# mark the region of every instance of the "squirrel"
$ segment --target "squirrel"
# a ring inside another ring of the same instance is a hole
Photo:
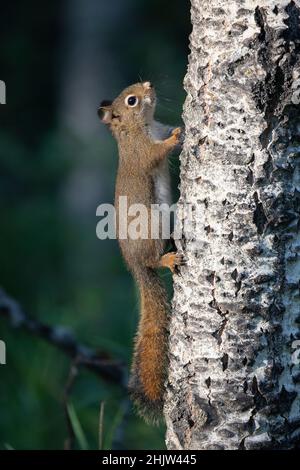
[[[119,160],[115,190],[116,228],[118,240],[123,257],[139,288],[141,301],[141,311],[128,388],[139,415],[148,422],[157,423],[161,420],[164,400],[165,382],[167,377],[168,359],[168,328],[169,308],[166,291],[156,271],[160,267],[167,267],[174,273],[180,265],[185,264],[184,257],[176,252],[164,253],[167,240],[151,238],[150,233],[147,239],[135,239],[119,237],[118,232],[120,222],[119,205],[119,196],[127,196],[128,205],[139,203],[147,208],[149,219],[151,218],[150,209],[152,204],[170,203],[170,185],[167,155],[180,145],[181,128],[172,128],[153,120],[156,104],[156,93],[151,83],[147,81],[129,86],[113,101],[103,100],[98,110],[98,114],[103,123],[109,127],[118,144]],[[125,214],[129,222],[131,217]]]

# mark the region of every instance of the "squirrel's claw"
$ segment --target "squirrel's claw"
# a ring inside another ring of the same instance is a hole
[[[185,256],[184,258],[184,255],[179,253],[176,253],[176,256],[174,262],[174,269],[172,272],[178,275],[179,273],[180,275],[180,271],[179,267],[184,266],[187,264],[187,260]]]

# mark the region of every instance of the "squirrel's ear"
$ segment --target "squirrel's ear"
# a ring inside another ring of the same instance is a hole
[[[105,101],[102,101],[99,108],[98,109],[97,113],[100,119],[103,123],[108,124],[111,122],[112,115],[112,111],[111,104],[112,106],[112,101],[108,100],[103,100]]]

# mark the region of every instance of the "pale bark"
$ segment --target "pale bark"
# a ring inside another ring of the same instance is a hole
[[[300,130],[299,107],[300,85],[300,1],[275,0],[192,0],[192,17],[191,52],[185,83],[187,95],[184,112],[186,137],[181,159],[181,195],[178,212],[178,226],[184,223],[184,206],[193,203],[193,225],[184,228],[182,241],[177,245],[186,253],[188,264],[176,278],[170,334],[170,367],[165,413],[167,424],[167,446],[171,449],[239,449],[294,448],[300,440],[300,369],[293,359],[293,342],[299,338],[300,306],[300,237],[299,233],[300,171]]]

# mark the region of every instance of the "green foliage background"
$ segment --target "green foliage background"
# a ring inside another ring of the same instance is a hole
[[[64,18],[67,0],[41,3],[35,0],[9,2],[1,8],[0,79],[5,81],[7,88],[7,104],[0,106],[0,285],[23,306],[28,313],[47,323],[69,326],[81,342],[108,353],[112,358],[123,359],[129,366],[138,313],[138,302],[133,282],[122,261],[116,241],[99,241],[96,237],[96,207],[102,202],[112,202],[117,161],[116,148],[111,136],[102,130],[85,138],[62,124],[60,117],[61,95],[66,51],[63,46],[65,37]],[[179,124],[184,96],[182,85],[187,63],[189,24],[189,1],[162,2],[158,0],[117,0],[116,8],[122,3],[122,17],[115,23],[99,14],[99,30],[105,26],[105,47],[108,58],[113,58],[116,68],[109,70],[105,61],[98,65],[106,81],[106,90],[111,96],[103,96],[99,87],[99,101],[94,103],[95,113],[100,99],[114,97],[124,87],[139,80],[153,80],[161,99],[157,114],[160,120],[174,125]],[[13,331],[0,317],[0,337],[7,345],[7,365],[0,367],[0,448],[29,449],[61,449],[68,433],[62,405],[62,397],[71,362],[61,353],[41,340],[20,331]],[[99,404],[105,400],[104,423],[104,448],[110,448],[115,429],[121,417],[122,390],[88,372],[81,371],[71,396],[71,406],[79,425],[76,447],[96,449],[98,444]],[[131,412],[124,430],[123,449],[164,449],[164,427],[154,428],[145,424]],[[76,174],[79,180],[86,177],[81,171],[83,161],[95,178],[99,175],[100,189],[81,217],[80,212],[72,213],[66,202],[71,175]],[[178,179],[178,163],[174,162],[175,174],[175,187]],[[94,61],[103,60],[95,55]]]

